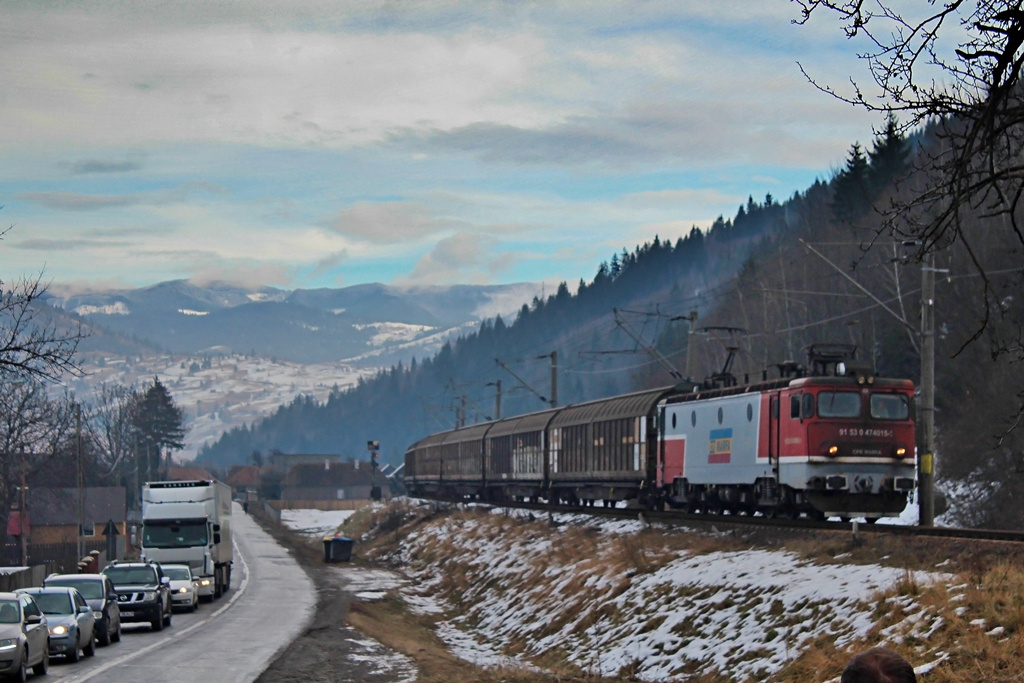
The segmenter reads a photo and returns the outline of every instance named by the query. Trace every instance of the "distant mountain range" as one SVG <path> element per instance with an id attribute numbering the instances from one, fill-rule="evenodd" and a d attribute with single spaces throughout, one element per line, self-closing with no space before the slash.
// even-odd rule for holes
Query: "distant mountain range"
<path id="1" fill-rule="evenodd" d="M 375 283 L 344 288 L 288 291 L 268 287 L 248 289 L 222 284 L 201 287 L 184 281 L 171 281 L 140 289 L 51 297 L 48 304 L 80 316 L 87 324 L 109 334 L 95 335 L 87 350 L 100 351 L 117 335 L 176 355 L 208 355 L 247 354 L 299 363 L 345 362 L 357 365 L 386 366 L 401 360 L 432 355 L 449 339 L 477 327 L 482 320 L 499 315 L 509 317 L 542 292 L 542 284 L 526 283 L 508 285 L 402 288 Z"/>

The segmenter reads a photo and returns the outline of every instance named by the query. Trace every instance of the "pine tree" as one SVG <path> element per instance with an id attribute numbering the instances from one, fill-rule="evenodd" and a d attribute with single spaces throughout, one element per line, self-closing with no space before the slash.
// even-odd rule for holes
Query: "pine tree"
<path id="1" fill-rule="evenodd" d="M 887 121 L 885 129 L 875 137 L 872 149 L 869 153 L 870 165 L 870 187 L 875 194 L 880 192 L 894 181 L 905 175 L 909 169 L 909 146 L 905 137 L 900 131 L 899 123 L 894 115 L 890 115 Z"/>
<path id="2" fill-rule="evenodd" d="M 846 165 L 836 176 L 833 181 L 833 187 L 834 193 L 832 205 L 834 218 L 842 222 L 852 222 L 864 215 L 871 204 L 871 195 L 869 187 L 869 164 L 859 143 L 854 143 L 848 155 Z"/>
<path id="3" fill-rule="evenodd" d="M 158 378 L 154 377 L 153 384 L 146 390 L 134 416 L 134 425 L 137 436 L 136 446 L 140 455 L 140 475 L 145 479 L 152 479 L 158 470 L 161 453 L 165 450 L 180 450 L 184 445 L 185 430 L 183 413 L 173 400 L 169 392 Z"/>

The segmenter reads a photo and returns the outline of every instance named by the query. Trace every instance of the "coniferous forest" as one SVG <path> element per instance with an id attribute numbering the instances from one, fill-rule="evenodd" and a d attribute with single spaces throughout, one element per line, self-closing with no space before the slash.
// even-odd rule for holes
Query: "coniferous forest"
<path id="1" fill-rule="evenodd" d="M 233 430 L 200 452 L 198 462 L 222 469 L 272 452 L 331 453 L 364 458 L 368 440 L 379 440 L 382 460 L 398 465 L 407 446 L 429 433 L 484 420 L 562 405 L 708 376 L 723 369 L 730 349 L 734 349 L 733 375 L 754 377 L 783 360 L 804 361 L 806 346 L 818 342 L 856 343 L 861 359 L 871 361 L 879 375 L 919 380 L 922 263 L 913 248 L 886 231 L 880 209 L 914 187 L 914 157 L 933 142 L 928 128 L 906 139 L 892 118 L 867 147 L 853 143 L 843 167 L 786 200 L 748 198 L 730 219 L 719 217 L 707 231 L 696 228 L 674 241 L 658 238 L 614 254 L 598 266 L 593 277 L 524 304 L 513 320 L 493 319 L 429 357 L 394 366 L 322 403 L 300 397 L 260 423 Z M 1024 465 L 1024 430 L 1013 428 L 1020 417 L 1024 369 L 1000 349 L 1017 340 L 1024 325 L 1020 271 L 1022 255 L 1004 230 L 993 229 L 979 206 L 969 249 L 957 241 L 936 252 L 936 411 L 938 484 L 959 524 L 1010 528 L 1022 526 L 1024 514 L 1014 502 L 1024 493 L 1019 471 Z"/>

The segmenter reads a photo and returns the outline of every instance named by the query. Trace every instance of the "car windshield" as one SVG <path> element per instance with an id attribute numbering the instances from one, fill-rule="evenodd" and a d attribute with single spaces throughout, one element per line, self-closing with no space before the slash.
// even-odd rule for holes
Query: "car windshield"
<path id="1" fill-rule="evenodd" d="M 149 567 L 109 567 L 103 571 L 112 581 L 116 587 L 123 585 L 155 585 L 157 582 L 154 570 Z"/>
<path id="2" fill-rule="evenodd" d="M 824 418 L 850 418 L 859 417 L 861 413 L 860 393 L 848 392 L 823 392 L 818 393 L 818 416 Z"/>
<path id="3" fill-rule="evenodd" d="M 103 591 L 103 581 L 94 579 L 87 580 L 77 579 L 53 579 L 44 581 L 44 586 L 48 587 L 53 586 L 66 586 L 75 588 L 87 599 L 99 599 L 104 598 Z"/>
<path id="4" fill-rule="evenodd" d="M 190 571 L 187 567 L 163 566 L 164 574 L 173 580 L 188 580 L 191 578 Z"/>
<path id="5" fill-rule="evenodd" d="M 165 548 L 203 546 L 207 544 L 206 523 L 176 524 L 154 524 L 150 523 L 143 526 L 143 547 L 150 548 Z"/>
<path id="6" fill-rule="evenodd" d="M 66 615 L 74 613 L 74 609 L 70 594 L 63 592 L 50 593 L 40 592 L 33 595 L 38 606 L 44 614 L 53 615 Z"/>
<path id="7" fill-rule="evenodd" d="M 17 601 L 9 600 L 0 600 L 0 623 L 12 624 L 20 621 L 18 605 Z"/>
<path id="8" fill-rule="evenodd" d="M 907 397 L 901 394 L 887 394 L 873 393 L 870 398 L 870 414 L 873 419 L 884 420 L 907 420 L 909 417 L 909 403 Z"/>

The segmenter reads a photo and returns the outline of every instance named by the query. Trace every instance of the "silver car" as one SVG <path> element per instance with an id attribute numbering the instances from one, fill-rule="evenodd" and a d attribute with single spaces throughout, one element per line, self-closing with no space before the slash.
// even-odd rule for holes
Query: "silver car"
<path id="1" fill-rule="evenodd" d="M 88 657 L 95 655 L 95 616 L 85 599 L 77 589 L 69 587 L 19 588 L 16 593 L 32 596 L 46 618 L 49 632 L 49 655 L 62 655 L 70 662 L 78 662 L 81 653 Z"/>
<path id="2" fill-rule="evenodd" d="M 47 619 L 31 596 L 18 593 L 0 592 L 0 674 L 19 681 L 25 681 L 29 666 L 36 675 L 44 675 L 48 672 L 49 658 L 49 639 Z"/>
<path id="3" fill-rule="evenodd" d="M 165 564 L 161 566 L 165 576 L 169 577 L 170 581 L 172 608 L 182 608 L 189 612 L 194 612 L 197 608 L 199 597 L 198 579 L 192 575 L 189 565 Z"/>

